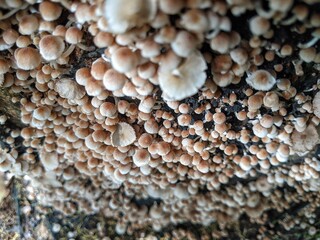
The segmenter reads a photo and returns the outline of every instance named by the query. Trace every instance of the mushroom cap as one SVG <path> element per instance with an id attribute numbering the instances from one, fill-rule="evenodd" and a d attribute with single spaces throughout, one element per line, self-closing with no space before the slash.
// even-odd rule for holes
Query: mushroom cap
<path id="1" fill-rule="evenodd" d="M 291 136 L 292 146 L 293 150 L 294 150 L 299 153 L 304 153 L 308 151 L 310 151 L 318 144 L 319 140 L 319 136 L 316 128 L 314 125 L 310 124 L 303 132 L 299 132 L 295 129 L 292 134 Z"/>
<path id="2" fill-rule="evenodd" d="M 196 51 L 187 57 L 183 63 L 177 68 L 172 71 L 159 72 L 159 81 L 160 87 L 164 93 L 168 95 L 171 100 L 181 100 L 187 97 L 189 97 L 197 93 L 198 89 L 202 87 L 206 80 L 206 73 L 204 72 L 207 68 L 204 58 L 200 52 Z"/>
<path id="3" fill-rule="evenodd" d="M 141 167 L 147 165 L 149 162 L 151 157 L 150 156 L 149 152 L 145 149 L 137 149 L 134 154 L 132 158 L 135 165 L 139 167 Z"/>
<path id="4" fill-rule="evenodd" d="M 133 1 L 120 0 L 116 1 L 112 0 L 106 0 L 104 6 L 104 15 L 107 20 L 109 30 L 114 33 L 123 33 L 129 29 L 141 26 L 154 18 L 156 14 L 157 10 L 157 1 L 153 0 L 131 0 Z"/>
<path id="5" fill-rule="evenodd" d="M 273 87 L 276 82 L 276 80 L 268 71 L 264 70 L 257 70 L 251 74 L 250 73 L 246 79 L 246 82 L 253 88 L 256 90 L 264 91 L 268 91 L 269 90 Z"/>
<path id="6" fill-rule="evenodd" d="M 112 133 L 111 138 L 111 142 L 113 146 L 118 147 L 122 147 L 127 146 L 133 143 L 136 139 L 136 134 L 134 128 L 129 124 L 125 122 L 121 122 L 117 124 L 117 126 L 116 130 Z"/>
<path id="7" fill-rule="evenodd" d="M 53 21 L 59 18 L 62 12 L 62 8 L 59 4 L 51 2 L 52 1 L 44 1 L 39 4 L 39 11 L 41 15 L 42 18 L 46 21 Z"/>
<path id="8" fill-rule="evenodd" d="M 26 48 L 21 48 L 16 50 L 15 55 L 16 62 L 18 67 L 23 70 L 30 70 L 34 69 L 40 65 L 41 61 L 41 57 L 39 53 L 36 49 L 29 47 L 24 47 Z"/>
<path id="9" fill-rule="evenodd" d="M 65 46 L 64 42 L 61 37 L 57 36 L 49 35 L 42 37 L 39 43 L 39 45 L 40 53 L 45 60 L 50 61 L 58 59 L 62 54 L 65 48 Z"/>
<path id="10" fill-rule="evenodd" d="M 85 94 L 85 90 L 73 80 L 71 79 L 66 78 L 62 78 L 62 79 L 57 80 L 54 85 L 54 89 L 61 97 L 66 98 L 70 100 L 77 99 L 81 99 Z"/>
<path id="11" fill-rule="evenodd" d="M 47 171 L 51 171 L 55 169 L 59 166 L 58 155 L 56 152 L 47 152 L 43 150 L 40 154 L 40 158 L 41 162 L 46 170 Z"/>
<path id="12" fill-rule="evenodd" d="M 320 117 L 320 92 L 317 92 L 315 96 L 314 95 L 313 104 L 313 112 L 319 119 Z"/>
<path id="13" fill-rule="evenodd" d="M 113 68 L 117 71 L 121 73 L 127 73 L 134 69 L 137 65 L 138 65 L 139 61 L 138 57 L 136 53 L 131 51 L 129 48 L 125 47 L 120 47 L 113 53 L 111 57 L 111 61 Z"/>

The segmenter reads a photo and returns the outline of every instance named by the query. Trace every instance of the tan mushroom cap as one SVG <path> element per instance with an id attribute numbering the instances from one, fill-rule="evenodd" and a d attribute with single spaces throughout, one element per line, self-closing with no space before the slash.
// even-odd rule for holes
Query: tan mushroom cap
<path id="1" fill-rule="evenodd" d="M 24 47 L 26 48 L 21 48 L 16 50 L 15 55 L 16 62 L 18 67 L 23 70 L 30 70 L 34 69 L 40 65 L 41 61 L 41 57 L 39 53 L 36 49 L 29 47 Z"/>
<path id="2" fill-rule="evenodd" d="M 43 19 L 47 21 L 52 21 L 56 20 L 60 17 L 62 12 L 62 8 L 59 4 L 48 1 L 44 1 L 39 4 L 39 11 Z"/>
<path id="3" fill-rule="evenodd" d="M 315 96 L 314 95 L 313 104 L 313 112 L 319 119 L 320 117 L 320 92 L 317 92 Z"/>
<path id="4" fill-rule="evenodd" d="M 148 164 L 151 158 L 149 152 L 145 149 L 137 149 L 134 154 L 132 158 L 135 165 L 139 167 L 140 167 L 144 166 Z"/>
<path id="5" fill-rule="evenodd" d="M 257 70 L 251 74 L 250 73 L 246 79 L 246 82 L 253 88 L 256 90 L 264 91 L 268 91 L 269 90 L 273 87 L 276 82 L 276 80 L 268 71 L 264 70 Z"/>
<path id="6" fill-rule="evenodd" d="M 34 15 L 26 15 L 22 17 L 19 22 L 19 32 L 22 34 L 26 35 L 30 35 L 38 30 L 39 26 L 39 22 L 38 18 Z"/>
<path id="7" fill-rule="evenodd" d="M 61 37 L 57 36 L 49 35 L 42 37 L 39 43 L 40 54 L 41 54 L 44 59 L 48 61 L 52 61 L 57 59 L 61 56 L 65 49 L 65 44 Z"/>
<path id="8" fill-rule="evenodd" d="M 116 130 L 112 133 L 111 138 L 111 142 L 113 146 L 118 147 L 122 147 L 127 146 L 133 143 L 136 139 L 136 134 L 134 128 L 129 124 L 125 122 L 121 122 L 117 124 L 117 126 Z"/>

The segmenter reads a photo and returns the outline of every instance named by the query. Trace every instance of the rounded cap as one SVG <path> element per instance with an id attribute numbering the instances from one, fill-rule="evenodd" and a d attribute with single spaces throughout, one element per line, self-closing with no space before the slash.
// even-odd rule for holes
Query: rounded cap
<path id="1" fill-rule="evenodd" d="M 276 82 L 276 80 L 268 71 L 264 70 L 257 70 L 251 74 L 250 73 L 246 79 L 246 82 L 253 88 L 256 90 L 264 91 L 268 91 L 269 90 L 273 87 Z"/>
<path id="2" fill-rule="evenodd" d="M 64 42 L 61 37 L 51 35 L 47 35 L 47 36 L 42 37 L 39 43 L 40 54 L 41 54 L 44 59 L 48 61 L 52 61 L 58 59 L 62 54 L 65 48 L 65 46 Z"/>
<path id="3" fill-rule="evenodd" d="M 21 48 L 16 50 L 15 55 L 16 62 L 18 67 L 19 68 L 23 70 L 30 70 L 34 69 L 40 65 L 41 61 L 41 57 L 39 53 L 36 49 L 29 47 L 24 47 L 26 48 Z"/>

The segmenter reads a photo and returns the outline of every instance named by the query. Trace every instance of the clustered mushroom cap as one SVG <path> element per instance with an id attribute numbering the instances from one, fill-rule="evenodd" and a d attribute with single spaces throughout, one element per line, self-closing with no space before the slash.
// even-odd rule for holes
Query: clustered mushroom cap
<path id="1" fill-rule="evenodd" d="M 30 70 L 34 69 L 40 65 L 41 61 L 41 57 L 37 50 L 33 48 L 29 47 L 24 47 L 26 48 L 21 48 L 16 50 L 15 55 L 16 62 L 18 67 L 21 69 L 26 70 Z"/>
<path id="2" fill-rule="evenodd" d="M 257 70 L 247 76 L 246 81 L 250 86 L 256 90 L 265 91 L 269 91 L 273 87 L 276 82 L 275 78 L 267 71 L 265 70 Z"/>
<path id="3" fill-rule="evenodd" d="M 157 9 L 157 4 L 155 0 L 135 0 L 128 2 L 123 0 L 117 1 L 110 0 L 106 0 L 104 4 L 104 15 L 107 20 L 108 24 L 108 28 L 111 32 L 116 33 L 123 33 L 128 30 L 134 27 L 139 27 L 146 23 L 150 21 L 155 17 Z"/>
<path id="4" fill-rule="evenodd" d="M 135 131 L 131 125 L 125 122 L 121 122 L 117 124 L 116 129 L 112 134 L 111 137 L 111 142 L 113 146 L 120 147 L 124 147 L 129 145 L 133 143 L 136 139 L 136 135 Z"/>
<path id="5" fill-rule="evenodd" d="M 57 59 L 61 56 L 65 49 L 65 45 L 64 42 L 61 37 L 57 36 L 48 35 L 43 37 L 42 37 L 39 43 L 39 47 L 41 56 L 46 60 L 48 61 L 52 61 Z"/>
<path id="6" fill-rule="evenodd" d="M 206 73 L 204 72 L 207 68 L 206 62 L 201 54 L 197 51 L 196 51 L 190 55 L 182 62 L 178 68 L 171 71 L 164 71 L 159 73 L 159 83 L 162 90 L 172 100 L 180 100 L 193 95 L 197 93 L 198 89 L 202 87 L 206 80 Z"/>

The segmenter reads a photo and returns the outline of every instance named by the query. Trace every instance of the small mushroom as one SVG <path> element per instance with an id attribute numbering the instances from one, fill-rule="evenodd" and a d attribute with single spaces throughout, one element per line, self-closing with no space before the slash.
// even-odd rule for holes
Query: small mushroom
<path id="1" fill-rule="evenodd" d="M 111 142 L 113 146 L 118 147 L 124 147 L 129 145 L 133 143 L 136 139 L 136 134 L 134 128 L 129 124 L 125 122 L 121 122 L 117 124 L 116 129 L 112 134 L 111 137 Z"/>
<path id="2" fill-rule="evenodd" d="M 267 71 L 265 70 L 256 70 L 258 71 L 254 71 L 252 74 L 248 74 L 248 77 L 246 78 L 246 82 L 253 88 L 256 90 L 265 91 L 272 89 L 272 88 L 276 82 L 275 78 Z"/>
<path id="3" fill-rule="evenodd" d="M 196 51 L 185 59 L 177 69 L 170 71 L 159 72 L 159 81 L 160 87 L 164 93 L 168 95 L 171 100 L 181 100 L 185 98 L 193 95 L 198 92 L 198 89 L 202 87 L 205 82 L 206 78 L 206 73 L 204 72 L 207 68 L 205 60 L 200 52 Z"/>

